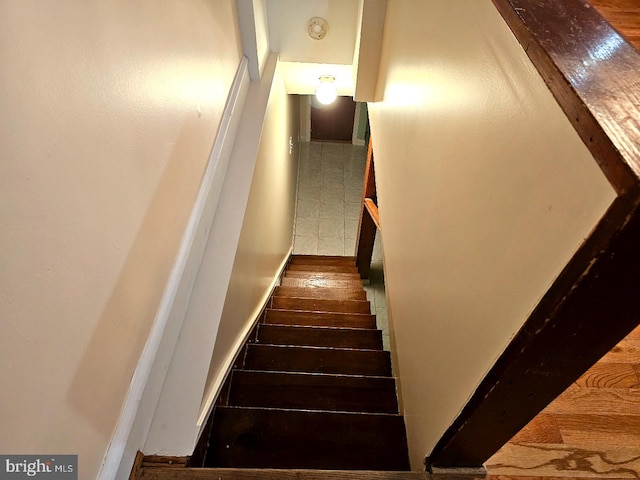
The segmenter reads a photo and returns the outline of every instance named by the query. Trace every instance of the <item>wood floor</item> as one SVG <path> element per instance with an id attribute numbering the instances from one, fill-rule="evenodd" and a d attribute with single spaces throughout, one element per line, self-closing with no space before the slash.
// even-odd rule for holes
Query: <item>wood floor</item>
<path id="1" fill-rule="evenodd" d="M 640 51 L 640 1 L 636 0 L 589 0 L 589 3 L 598 10 L 598 11 L 616 30 Z"/>
<path id="2" fill-rule="evenodd" d="M 489 476 L 500 476 L 501 480 L 508 476 L 583 478 L 640 478 L 640 327 L 638 327 L 542 412 L 525 428 L 487 462 L 486 466 Z"/>

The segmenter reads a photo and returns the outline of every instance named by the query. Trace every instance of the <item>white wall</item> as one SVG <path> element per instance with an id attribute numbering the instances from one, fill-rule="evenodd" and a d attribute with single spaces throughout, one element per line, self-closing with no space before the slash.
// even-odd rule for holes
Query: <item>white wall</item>
<path id="1" fill-rule="evenodd" d="M 1 232 L 0 305 L 3 333 L 0 339 L 0 426 L 0 450 L 4 453 L 79 453 L 80 478 L 94 478 L 99 468 L 160 299 L 203 173 L 241 55 L 234 0 L 139 2 L 0 0 L 0 159 L 0 204 Z"/>
<path id="2" fill-rule="evenodd" d="M 256 48 L 259 66 L 261 70 L 263 69 L 270 52 L 269 37 L 269 32 L 266 0 L 253 0 L 253 7 L 256 26 Z"/>
<path id="3" fill-rule="evenodd" d="M 276 73 L 277 55 L 271 55 L 266 64 L 262 77 L 249 85 L 237 132 L 225 180 L 194 285 L 181 329 L 142 451 L 146 454 L 184 456 L 192 453 L 221 381 L 242 337 L 224 338 L 217 351 L 222 351 L 227 357 L 208 381 L 212 355 L 219 331 L 226 332 L 231 321 L 241 332 L 249 326 L 266 299 L 291 248 L 294 196 L 297 170 L 298 98 L 287 98 L 280 75 Z M 240 295 L 244 298 L 240 304 L 227 307 L 230 295 Z M 237 264 L 248 259 L 250 264 Z"/>
<path id="4" fill-rule="evenodd" d="M 529 60 L 489 0 L 433 0 L 426 2 L 398 0 L 388 2 L 378 89 L 385 100 L 369 105 L 373 138 L 384 251 L 385 277 L 413 469 L 423 469 L 422 463 L 501 352 L 615 196 L 586 147 L 581 142 Z"/>
<path id="5" fill-rule="evenodd" d="M 203 409 L 210 406 L 233 359 L 254 321 L 264 305 L 292 248 L 295 201 L 299 151 L 298 137 L 300 121 L 299 96 L 287 95 L 282 76 L 276 70 L 259 147 L 258 155 L 239 241 L 212 357 L 203 404 Z M 290 138 L 294 147 L 289 147 Z"/>
<path id="6" fill-rule="evenodd" d="M 377 101 L 382 100 L 376 94 L 377 75 L 381 53 L 387 0 L 361 0 L 353 65 L 353 74 L 355 86 L 354 100 L 361 102 L 368 101 Z"/>

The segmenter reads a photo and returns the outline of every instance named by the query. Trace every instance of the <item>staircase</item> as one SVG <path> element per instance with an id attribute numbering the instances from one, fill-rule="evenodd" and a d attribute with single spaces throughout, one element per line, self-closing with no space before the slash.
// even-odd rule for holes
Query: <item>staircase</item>
<path id="1" fill-rule="evenodd" d="M 232 372 L 228 390 L 219 401 L 214 412 L 204 466 L 220 468 L 243 468 L 401 471 L 410 469 L 403 417 L 398 414 L 395 380 L 392 376 L 390 354 L 382 349 L 382 340 L 352 257 L 308 256 L 293 256 L 281 282 L 274 292 L 253 339 L 248 342 L 241 358 Z"/>
<path id="2" fill-rule="evenodd" d="M 370 309 L 353 257 L 313 256 L 298 255 L 292 257 L 279 286 L 275 290 L 259 323 L 240 353 L 220 395 L 206 429 L 208 437 L 202 438 L 192 458 L 138 455 L 130 479 L 142 480 L 429 480 L 428 472 L 411 472 L 403 417 L 398 412 L 395 380 L 392 376 L 390 353 L 382 350 L 382 338 Z"/>

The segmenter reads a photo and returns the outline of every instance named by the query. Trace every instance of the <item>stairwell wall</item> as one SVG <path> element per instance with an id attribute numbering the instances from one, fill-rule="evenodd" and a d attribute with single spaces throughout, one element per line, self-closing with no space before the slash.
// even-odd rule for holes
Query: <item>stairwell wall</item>
<path id="1" fill-rule="evenodd" d="M 0 426 L 0 451 L 4 454 L 78 453 L 80 478 L 95 478 L 116 425 L 130 381 L 153 322 L 219 126 L 227 97 L 242 56 L 234 0 L 185 0 L 164 2 L 94 1 L 49 2 L 0 0 L 0 175 L 1 259 L 0 276 L 0 315 L 3 333 L 0 337 Z"/>
<path id="2" fill-rule="evenodd" d="M 384 269 L 392 332 L 413 469 L 423 469 L 422 461 L 460 411 L 486 373 L 615 197 L 612 189 L 522 49 L 489 0 L 434 0 L 427 2 L 400 0 L 388 3 L 378 84 L 382 101 L 369 104 L 384 252 Z"/>
<path id="3" fill-rule="evenodd" d="M 207 380 L 207 386 L 202 405 L 202 412 L 208 412 L 215 398 L 235 355 L 241 346 L 269 296 L 282 269 L 292 250 L 299 154 L 300 96 L 288 95 L 281 74 L 277 69 L 269 100 L 247 207 L 216 339 Z"/>

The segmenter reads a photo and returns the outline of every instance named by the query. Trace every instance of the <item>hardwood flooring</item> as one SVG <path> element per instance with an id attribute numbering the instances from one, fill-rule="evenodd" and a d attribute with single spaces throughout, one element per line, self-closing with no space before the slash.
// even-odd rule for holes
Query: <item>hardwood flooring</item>
<path id="1" fill-rule="evenodd" d="M 589 0 L 589 2 L 616 30 L 640 51 L 640 2 L 637 0 Z"/>
<path id="2" fill-rule="evenodd" d="M 640 478 L 640 328 L 639 326 L 553 402 L 486 463 L 488 479 L 498 475 L 500 479 L 530 477 L 545 478 Z"/>

